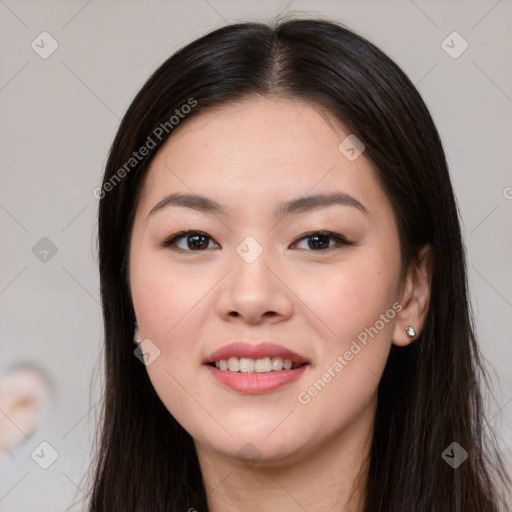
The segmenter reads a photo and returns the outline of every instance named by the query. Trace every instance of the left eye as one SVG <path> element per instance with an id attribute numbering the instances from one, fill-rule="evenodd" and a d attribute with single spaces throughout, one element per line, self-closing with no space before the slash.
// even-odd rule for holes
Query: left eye
<path id="1" fill-rule="evenodd" d="M 352 245 L 344 237 L 336 233 L 320 231 L 316 232 L 309 233 L 300 238 L 298 242 L 307 241 L 308 248 L 314 251 L 324 251 L 332 248 L 336 246 L 341 246 Z M 331 241 L 334 242 L 331 246 Z"/>

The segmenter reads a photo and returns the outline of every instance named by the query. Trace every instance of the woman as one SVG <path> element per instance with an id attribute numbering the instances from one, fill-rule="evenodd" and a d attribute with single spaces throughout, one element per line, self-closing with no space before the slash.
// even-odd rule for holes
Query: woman
<path id="1" fill-rule="evenodd" d="M 439 511 L 497 511 L 502 503 L 500 485 L 509 483 L 498 454 L 486 441 L 479 380 L 482 370 L 471 322 L 464 255 L 456 204 L 439 135 L 418 92 L 397 65 L 373 45 L 339 24 L 320 20 L 292 20 L 271 25 L 250 23 L 226 26 L 196 40 L 168 59 L 150 78 L 129 107 L 112 146 L 99 196 L 99 258 L 105 328 L 106 384 L 102 427 L 89 511 L 230 511 L 234 510 Z"/>

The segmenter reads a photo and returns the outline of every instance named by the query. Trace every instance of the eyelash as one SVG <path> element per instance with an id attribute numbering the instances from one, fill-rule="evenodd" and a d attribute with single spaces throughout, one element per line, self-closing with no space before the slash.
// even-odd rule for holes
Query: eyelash
<path id="1" fill-rule="evenodd" d="M 354 245 L 354 243 L 349 241 L 340 234 L 328 231 L 319 230 L 306 233 L 299 238 L 297 242 L 308 239 L 312 239 L 316 236 L 323 236 L 328 237 L 336 242 L 336 244 L 325 249 L 309 250 L 309 252 L 329 252 L 333 249 Z M 188 231 L 182 231 L 173 235 L 163 242 L 160 246 L 179 252 L 203 252 L 207 249 L 200 249 L 194 250 L 178 248 L 174 245 L 181 239 L 199 235 L 213 241 L 212 237 L 201 231 L 190 230 Z"/>

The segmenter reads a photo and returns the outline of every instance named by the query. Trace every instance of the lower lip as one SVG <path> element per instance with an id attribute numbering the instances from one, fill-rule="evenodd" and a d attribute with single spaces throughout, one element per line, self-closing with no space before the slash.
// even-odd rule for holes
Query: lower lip
<path id="1" fill-rule="evenodd" d="M 249 373 L 233 372 L 226 370 L 220 370 L 210 365 L 206 365 L 212 376 L 220 383 L 234 390 L 242 393 L 255 394 L 266 393 L 274 391 L 283 386 L 296 380 L 302 376 L 310 365 L 306 364 L 296 369 L 256 373 L 258 372 Z"/>

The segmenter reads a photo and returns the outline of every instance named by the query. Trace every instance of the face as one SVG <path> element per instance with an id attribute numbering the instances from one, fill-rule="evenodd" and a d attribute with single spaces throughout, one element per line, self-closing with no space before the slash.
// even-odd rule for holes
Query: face
<path id="1" fill-rule="evenodd" d="M 350 133 L 319 109 L 297 100 L 269 98 L 240 101 L 192 117 L 173 134 L 151 162 L 137 207 L 130 247 L 130 284 L 140 338 L 153 356 L 146 368 L 153 386 L 168 410 L 193 437 L 197 447 L 236 460 L 249 448 L 263 461 L 291 460 L 338 441 L 367 423 L 375 409 L 377 388 L 393 340 L 400 303 L 400 253 L 398 231 L 391 206 L 363 152 L 358 158 L 337 148 Z M 177 195 L 193 195 L 187 200 L 176 200 Z M 175 200 L 162 201 L 172 194 Z"/>

